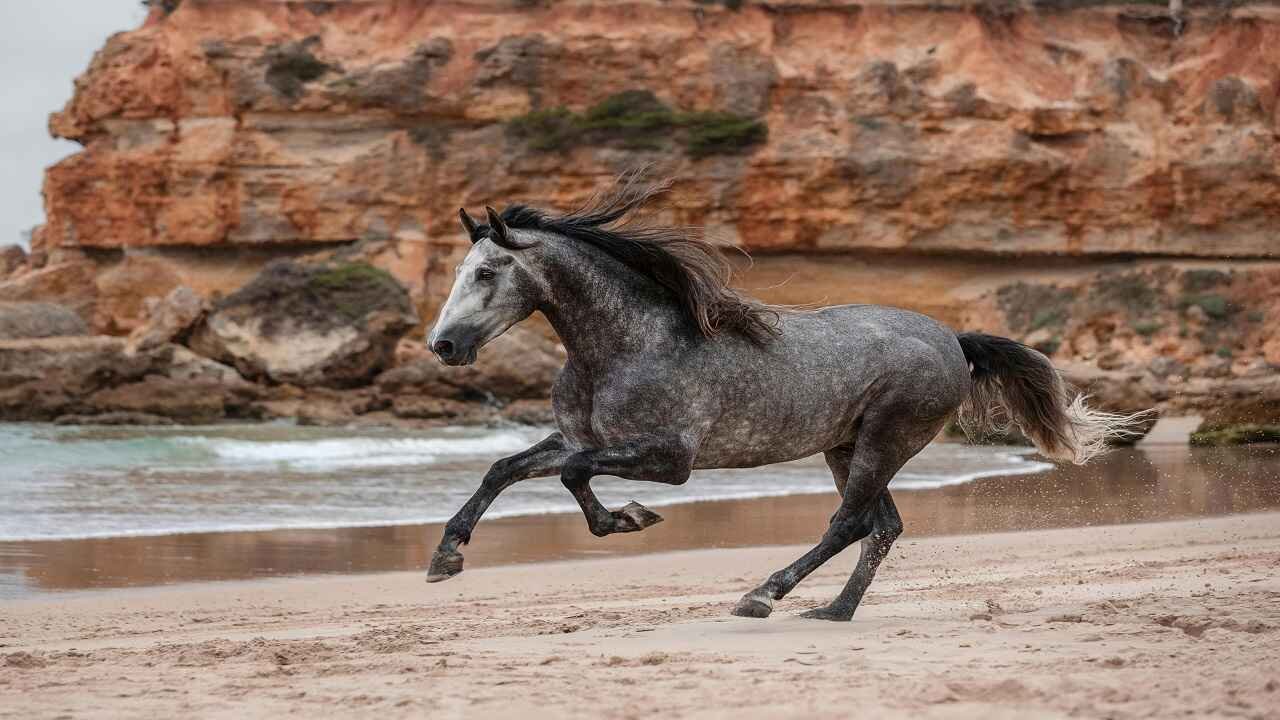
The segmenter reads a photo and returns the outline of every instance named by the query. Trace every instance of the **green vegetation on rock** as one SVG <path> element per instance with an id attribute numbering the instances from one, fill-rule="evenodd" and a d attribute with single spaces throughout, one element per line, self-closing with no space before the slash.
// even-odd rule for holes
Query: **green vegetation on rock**
<path id="1" fill-rule="evenodd" d="M 331 66 L 321 61 L 311 53 L 306 40 L 300 43 L 273 47 L 266 53 L 267 68 L 264 78 L 267 84 L 286 97 L 295 100 L 302 95 L 304 85 L 319 78 L 331 70 Z"/>
<path id="2" fill-rule="evenodd" d="M 767 127 L 763 120 L 733 113 L 710 111 L 682 112 L 671 109 L 648 90 L 628 90 L 608 97 L 579 115 L 564 107 L 535 110 L 508 121 L 508 131 L 511 136 L 527 143 L 531 149 L 542 151 L 560 151 L 583 145 L 617 143 L 629 149 L 658 149 L 671 138 L 680 139 L 686 152 L 695 157 L 740 152 L 767 139 Z"/>
<path id="3" fill-rule="evenodd" d="M 1259 443 L 1269 443 L 1280 442 L 1280 425 L 1262 424 L 1241 424 L 1196 431 L 1190 435 L 1190 444 L 1197 446 L 1223 446 Z"/>
<path id="4" fill-rule="evenodd" d="M 1028 329 L 1033 332 L 1046 327 L 1061 327 L 1065 322 L 1067 318 L 1067 313 L 1065 308 L 1058 307 L 1041 310 L 1034 315 Z"/>
<path id="5" fill-rule="evenodd" d="M 335 311 L 349 321 L 355 321 L 381 306 L 386 296 L 404 293 L 399 282 L 387 271 L 362 262 L 328 266 L 307 278 L 307 289 L 331 299 Z"/>
<path id="6" fill-rule="evenodd" d="M 1133 273 L 1108 273 L 1101 276 L 1091 294 L 1091 300 L 1097 305 L 1122 309 L 1132 318 L 1145 316 L 1158 306 L 1161 294 L 1152 284 L 1149 278 L 1139 272 Z"/>
<path id="7" fill-rule="evenodd" d="M 1179 309 L 1185 309 L 1192 306 L 1198 307 L 1210 318 L 1214 320 L 1224 320 L 1230 316 L 1235 309 L 1227 299 L 1217 294 L 1200 294 L 1183 297 L 1178 302 Z"/>
<path id="8" fill-rule="evenodd" d="M 1182 277 L 1182 288 L 1189 292 L 1197 293 L 1217 287 L 1230 281 L 1230 273 L 1211 269 L 1192 269 L 1186 271 Z"/>
<path id="9" fill-rule="evenodd" d="M 997 292 L 997 304 L 1005 314 L 1008 325 L 1015 333 L 1028 333 L 1045 328 L 1058 329 L 1063 327 L 1069 318 L 1069 307 L 1075 299 L 1077 293 L 1071 288 L 1061 288 L 1051 285 L 1039 285 L 1020 282 L 1001 287 Z"/>
<path id="10" fill-rule="evenodd" d="M 1135 332 L 1144 337 L 1149 337 L 1157 333 L 1163 328 L 1163 324 L 1155 321 L 1142 321 L 1134 324 L 1133 328 Z"/>

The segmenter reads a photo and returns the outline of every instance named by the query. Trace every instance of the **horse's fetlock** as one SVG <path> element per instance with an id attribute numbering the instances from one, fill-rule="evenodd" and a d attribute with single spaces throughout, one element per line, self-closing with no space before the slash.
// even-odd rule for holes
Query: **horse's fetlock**
<path id="1" fill-rule="evenodd" d="M 455 545 L 459 544 L 464 545 L 468 545 L 471 538 L 471 529 L 461 523 L 450 520 L 445 526 L 444 541 L 441 545 L 450 544 Z"/>

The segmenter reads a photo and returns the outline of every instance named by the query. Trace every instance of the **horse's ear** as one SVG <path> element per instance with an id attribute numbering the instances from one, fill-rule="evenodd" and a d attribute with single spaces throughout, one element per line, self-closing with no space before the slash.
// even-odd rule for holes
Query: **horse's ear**
<path id="1" fill-rule="evenodd" d="M 461 223 L 473 244 L 479 241 L 481 238 L 479 234 L 479 225 L 467 212 L 464 207 L 459 209 L 459 216 Z"/>
<path id="2" fill-rule="evenodd" d="M 522 244 L 514 239 L 509 228 L 498 212 L 491 207 L 486 206 L 488 224 L 478 226 L 480 232 L 484 234 L 497 245 L 509 250 L 523 250 L 538 245 L 536 241 Z M 473 242 L 478 242 L 482 237 L 473 237 Z"/>
<path id="3" fill-rule="evenodd" d="M 509 230 L 499 214 L 491 206 L 486 206 L 486 210 L 491 236 L 497 245 L 506 247 L 511 245 L 510 234 Z"/>

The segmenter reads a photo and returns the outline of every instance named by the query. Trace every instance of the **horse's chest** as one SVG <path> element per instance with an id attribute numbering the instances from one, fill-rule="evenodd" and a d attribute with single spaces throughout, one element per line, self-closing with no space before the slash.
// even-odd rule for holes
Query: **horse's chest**
<path id="1" fill-rule="evenodd" d="M 559 430 L 572 445 L 585 448 L 609 447 L 640 440 L 649 435 L 667 435 L 688 425 L 690 406 L 696 405 L 694 393 L 681 389 L 679 380 L 668 380 L 662 383 L 644 382 L 630 383 L 618 382 L 616 377 L 605 378 L 601 383 L 591 383 L 586 378 L 572 376 L 557 386 L 553 397 Z"/>

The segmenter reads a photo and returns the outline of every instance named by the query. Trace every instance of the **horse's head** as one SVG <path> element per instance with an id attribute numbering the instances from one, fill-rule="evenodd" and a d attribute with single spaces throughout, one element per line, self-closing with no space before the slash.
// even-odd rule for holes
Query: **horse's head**
<path id="1" fill-rule="evenodd" d="M 428 347 L 447 365 L 467 365 L 474 362 L 480 348 L 532 313 L 537 307 L 538 289 L 522 251 L 537 243 L 523 244 L 516 239 L 499 214 L 491 208 L 487 208 L 488 224 L 477 223 L 464 209 L 459 211 L 462 224 L 474 245 L 456 271 L 456 278 L 450 293 L 428 337 Z"/>

